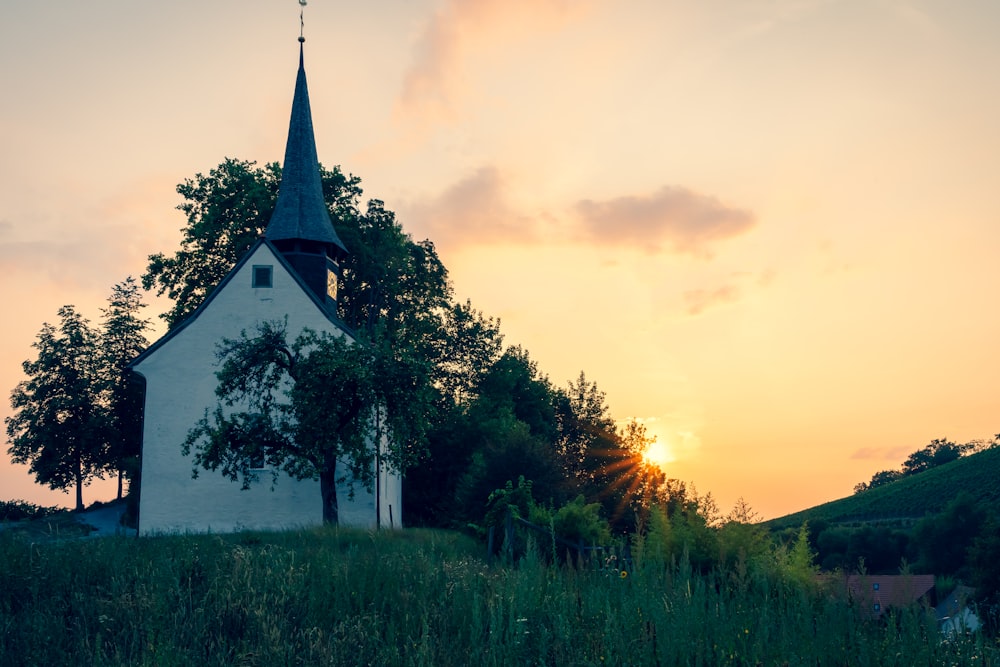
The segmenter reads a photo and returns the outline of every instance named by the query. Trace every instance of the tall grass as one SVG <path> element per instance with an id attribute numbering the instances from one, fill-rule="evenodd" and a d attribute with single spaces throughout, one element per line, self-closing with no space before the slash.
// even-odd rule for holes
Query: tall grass
<path id="1" fill-rule="evenodd" d="M 866 623 L 843 599 L 809 592 L 737 566 L 733 571 L 699 576 L 684 564 L 639 563 L 622 577 L 620 571 L 548 566 L 533 548 L 517 564 L 486 564 L 482 547 L 455 533 L 428 531 L 377 533 L 326 529 L 287 533 L 143 538 L 107 538 L 39 543 L 11 534 L 0 534 L 0 664 L 11 665 L 509 665 L 998 665 L 995 649 L 979 636 L 945 644 L 921 610 L 904 611 L 887 623 Z"/>

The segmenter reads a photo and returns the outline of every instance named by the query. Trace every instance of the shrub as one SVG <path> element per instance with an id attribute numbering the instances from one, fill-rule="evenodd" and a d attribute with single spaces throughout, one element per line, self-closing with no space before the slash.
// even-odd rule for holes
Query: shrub
<path id="1" fill-rule="evenodd" d="M 44 507 L 20 500 L 13 500 L 9 501 L 0 501 L 0 521 L 17 521 L 29 519 L 38 519 L 58 513 L 67 511 L 63 508 L 57 507 Z"/>
<path id="2" fill-rule="evenodd" d="M 586 504 L 584 496 L 580 495 L 573 500 L 567 503 L 556 512 L 552 520 L 554 530 L 557 536 L 572 542 L 583 542 L 588 545 L 607 545 L 610 541 L 610 529 L 607 522 L 599 516 L 600 504 L 596 503 Z"/>

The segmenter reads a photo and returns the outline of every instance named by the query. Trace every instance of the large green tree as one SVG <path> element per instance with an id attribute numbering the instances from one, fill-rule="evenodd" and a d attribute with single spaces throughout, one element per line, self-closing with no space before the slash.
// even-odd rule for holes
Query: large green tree
<path id="1" fill-rule="evenodd" d="M 218 354 L 221 364 L 217 392 L 219 404 L 192 428 L 183 446 L 184 454 L 194 453 L 194 464 L 241 482 L 245 488 L 257 480 L 260 463 L 300 479 L 319 479 L 324 523 L 338 523 L 337 481 L 357 482 L 371 490 L 378 465 L 400 472 L 420 456 L 427 425 L 426 412 L 431 402 L 430 377 L 425 360 L 385 344 L 387 338 L 357 339 L 306 330 L 290 342 L 284 322 L 265 322 L 254 331 L 221 342 Z M 385 440 L 386 448 L 375 446 Z"/>
<path id="2" fill-rule="evenodd" d="M 392 211 L 386 209 L 382 200 L 369 200 L 365 213 L 349 216 L 333 216 L 337 232 L 349 252 L 341 264 L 341 284 L 338 293 L 338 311 L 343 320 L 353 327 L 372 333 L 378 331 L 395 340 L 418 346 L 423 354 L 432 354 L 432 342 L 439 334 L 445 311 L 450 306 L 451 290 L 446 269 L 438 257 L 433 244 L 428 240 L 416 242 L 405 232 Z"/>
<path id="3" fill-rule="evenodd" d="M 76 489 L 75 508 L 83 510 L 83 487 L 100 476 L 107 467 L 108 456 L 107 447 L 110 419 L 104 394 L 105 383 L 98 353 L 98 335 L 72 305 L 59 308 L 59 327 L 45 323 L 32 346 L 37 352 L 37 357 L 21 364 L 26 378 L 16 386 L 11 395 L 12 416 L 5 419 L 10 455 L 15 463 L 28 464 L 38 483 L 60 490 Z"/>

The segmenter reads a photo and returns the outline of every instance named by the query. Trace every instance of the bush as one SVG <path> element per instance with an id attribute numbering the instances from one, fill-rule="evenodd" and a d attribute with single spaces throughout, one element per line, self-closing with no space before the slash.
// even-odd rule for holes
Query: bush
<path id="1" fill-rule="evenodd" d="M 0 501 L 0 521 L 18 521 L 32 519 L 38 519 L 58 513 L 67 511 L 63 508 L 57 507 L 44 507 L 20 500 L 14 500 L 10 501 Z"/>
<path id="2" fill-rule="evenodd" d="M 610 529 L 607 522 L 599 516 L 600 507 L 598 503 L 586 504 L 584 496 L 580 495 L 572 501 L 566 504 L 557 511 L 553 517 L 553 528 L 557 536 L 571 542 L 583 542 L 588 545 L 606 545 L 610 543 Z"/>

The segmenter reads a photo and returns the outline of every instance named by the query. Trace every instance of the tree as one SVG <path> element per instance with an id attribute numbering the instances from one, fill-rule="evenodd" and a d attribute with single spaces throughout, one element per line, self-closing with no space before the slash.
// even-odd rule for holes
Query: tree
<path id="1" fill-rule="evenodd" d="M 907 476 L 916 474 L 958 459 L 965 453 L 970 445 L 959 445 L 946 439 L 935 439 L 923 449 L 913 452 L 902 465 L 902 475 Z"/>
<path id="2" fill-rule="evenodd" d="M 118 481 L 117 498 L 121 499 L 123 491 L 123 478 L 128 477 L 131 483 L 137 471 L 141 440 L 143 397 L 140 386 L 127 377 L 126 366 L 149 345 L 144 333 L 151 323 L 138 315 L 144 307 L 136 280 L 130 276 L 113 287 L 106 308 L 102 308 L 103 321 L 100 337 L 100 364 L 101 380 L 107 393 L 106 400 L 109 411 L 109 428 L 106 463 L 109 471 L 117 473 Z"/>
<path id="3" fill-rule="evenodd" d="M 620 532 L 637 528 L 643 523 L 650 507 L 656 500 L 657 490 L 666 477 L 658 467 L 645 463 L 644 454 L 655 438 L 649 435 L 644 425 L 633 419 L 618 431 L 610 415 L 605 393 L 581 371 L 576 381 L 570 381 L 568 389 L 557 393 L 556 406 L 559 428 L 557 447 L 563 459 L 568 477 L 589 502 L 600 502 L 615 532 Z"/>
<path id="4" fill-rule="evenodd" d="M 457 479 L 455 495 L 459 512 L 464 520 L 477 520 L 481 518 L 488 495 L 507 481 L 523 476 L 533 483 L 536 493 L 542 501 L 558 505 L 570 497 L 561 461 L 553 444 L 557 430 L 551 386 L 522 347 L 511 346 L 484 372 L 480 373 L 477 385 L 468 392 L 476 398 L 450 414 L 457 426 L 454 435 L 466 460 L 463 470 Z"/>
<path id="5" fill-rule="evenodd" d="M 485 316 L 467 300 L 464 304 L 452 304 L 442 318 L 441 334 L 437 340 L 435 382 L 448 406 L 466 406 L 478 395 L 477 390 L 489 371 L 501 356 L 503 339 L 499 329 L 500 323 L 497 319 Z"/>
<path id="6" fill-rule="evenodd" d="M 76 487 L 76 510 L 83 510 L 83 487 L 102 474 L 107 462 L 106 444 L 109 427 L 109 417 L 102 395 L 104 386 L 97 354 L 97 335 L 70 304 L 59 309 L 59 328 L 45 323 L 32 346 L 38 351 L 37 359 L 23 362 L 22 367 L 27 378 L 16 386 L 11 395 L 11 405 L 15 413 L 5 419 L 10 454 L 15 463 L 27 463 L 39 483 L 63 490 Z"/>
<path id="7" fill-rule="evenodd" d="M 912 534 L 911 542 L 919 556 L 917 567 L 922 571 L 942 575 L 949 575 L 963 570 L 966 566 L 967 550 L 980 533 L 987 516 L 985 512 L 967 492 L 962 491 L 938 514 L 927 516 L 917 523 Z"/>
<path id="8" fill-rule="evenodd" d="M 559 430 L 558 447 L 566 465 L 568 474 L 585 486 L 590 486 L 594 475 L 605 463 L 595 460 L 601 458 L 600 452 L 607 450 L 614 439 L 615 428 L 607 407 L 605 393 L 599 390 L 596 383 L 589 382 L 582 370 L 576 382 L 570 381 L 568 389 L 560 397 L 558 404 Z"/>
<path id="9" fill-rule="evenodd" d="M 180 248 L 171 258 L 160 252 L 150 256 L 146 271 L 141 278 L 144 290 L 156 289 L 157 295 L 167 295 L 175 305 L 161 316 L 171 328 L 189 316 L 264 232 L 274 209 L 281 177 L 281 167 L 275 162 L 258 168 L 255 162 L 228 158 L 206 175 L 200 173 L 178 185 L 177 192 L 186 200 L 177 207 L 188 217 Z M 334 220 L 351 220 L 357 216 L 357 203 L 361 195 L 360 178 L 343 175 L 338 166 L 329 171 L 319 166 L 325 198 Z"/>
<path id="10" fill-rule="evenodd" d="M 599 430 L 585 452 L 583 467 L 585 471 L 583 489 L 592 501 L 600 502 L 614 530 L 620 533 L 640 529 L 647 519 L 650 508 L 662 499 L 661 495 L 667 477 L 659 467 L 646 461 L 644 454 L 656 438 L 649 435 L 645 426 L 633 418 L 618 431 Z"/>
<path id="11" fill-rule="evenodd" d="M 531 360 L 528 351 L 519 346 L 510 346 L 482 377 L 476 389 L 478 398 L 470 408 L 470 413 L 486 418 L 503 414 L 509 414 L 526 425 L 532 435 L 547 443 L 554 443 L 558 433 L 558 425 L 554 405 L 554 392 L 548 378 L 541 374 L 535 361 Z"/>
<path id="12" fill-rule="evenodd" d="M 993 608 L 994 613 L 989 615 L 995 622 L 997 605 L 1000 605 L 1000 522 L 995 515 L 989 515 L 983 524 L 980 533 L 973 541 L 968 550 L 968 563 L 972 572 L 972 582 L 976 589 L 976 598 Z"/>
<path id="13" fill-rule="evenodd" d="M 780 564 L 782 568 L 782 572 L 787 579 L 806 589 L 811 589 L 817 586 L 817 576 L 820 568 L 815 564 L 816 555 L 811 546 L 809 539 L 808 523 L 803 523 L 800 528 L 792 545 L 781 552 Z"/>
<path id="14" fill-rule="evenodd" d="M 725 568 L 734 568 L 741 562 L 745 564 L 751 559 L 758 557 L 765 552 L 768 544 L 768 532 L 760 523 L 762 517 L 740 496 L 730 513 L 724 518 L 718 532 L 719 564 Z"/>
<path id="15" fill-rule="evenodd" d="M 903 476 L 902 472 L 894 470 L 885 470 L 875 473 L 872 477 L 869 483 L 859 483 L 853 488 L 856 494 L 865 492 L 865 491 L 883 486 L 899 479 Z"/>
<path id="16" fill-rule="evenodd" d="M 221 365 L 216 393 L 221 402 L 191 430 L 182 448 L 186 456 L 193 451 L 195 465 L 243 482 L 244 489 L 258 479 L 251 462 L 262 461 L 274 470 L 282 469 L 296 479 L 319 479 L 325 523 L 338 523 L 337 482 L 346 481 L 372 488 L 378 465 L 399 472 L 421 454 L 426 428 L 426 410 L 430 403 L 429 376 L 424 360 L 385 345 L 385 338 L 356 339 L 305 330 L 290 343 L 284 322 L 266 322 L 251 335 L 244 331 L 239 339 L 222 341 L 218 354 Z M 338 460 L 348 469 L 338 472 Z M 386 449 L 376 446 L 387 441 Z"/>
<path id="17" fill-rule="evenodd" d="M 466 521 L 478 521 L 483 517 L 490 494 L 510 480 L 522 477 L 531 482 L 541 502 L 557 506 L 567 499 L 559 462 L 550 443 L 532 433 L 527 424 L 506 413 L 490 419 L 471 423 L 470 433 L 475 433 L 476 448 L 466 469 L 458 482 L 455 494 L 458 510 Z"/>
<path id="18" fill-rule="evenodd" d="M 385 208 L 383 202 L 372 199 L 368 204 L 365 214 L 351 217 L 334 217 L 337 233 L 350 252 L 341 265 L 341 284 L 338 293 L 338 311 L 343 320 L 351 326 L 372 333 L 377 326 L 388 338 L 419 347 L 421 353 L 430 356 L 433 348 L 432 342 L 441 329 L 441 320 L 450 303 L 451 290 L 446 271 L 430 241 L 415 242 L 403 230 L 392 211 Z"/>

